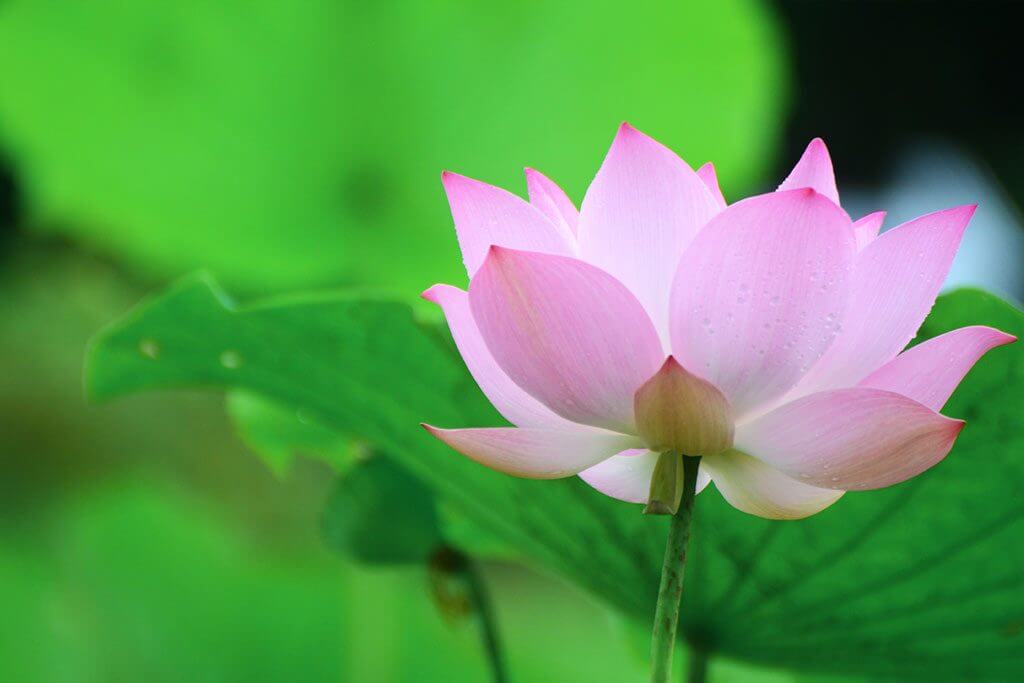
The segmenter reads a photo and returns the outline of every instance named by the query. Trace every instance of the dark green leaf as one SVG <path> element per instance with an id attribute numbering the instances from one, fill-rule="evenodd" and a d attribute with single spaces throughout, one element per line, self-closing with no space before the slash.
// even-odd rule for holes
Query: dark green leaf
<path id="1" fill-rule="evenodd" d="M 420 479 L 414 477 L 389 458 L 371 456 L 352 466 L 339 477 L 327 504 L 323 520 L 323 532 L 331 547 L 362 563 L 371 564 L 422 564 L 440 548 L 443 542 L 433 494 Z"/>
<path id="2" fill-rule="evenodd" d="M 1024 665 L 1024 543 L 1024 505 L 1019 482 L 1024 480 L 1022 394 L 1024 347 L 1014 346 L 986 356 L 957 392 L 945 412 L 970 421 L 951 457 L 924 475 L 888 490 L 850 494 L 827 511 L 801 522 L 773 522 L 737 513 L 711 489 L 697 498 L 692 556 L 687 578 L 683 630 L 688 639 L 733 657 L 807 672 L 860 674 L 874 680 L 1012 681 Z M 494 473 L 447 450 L 416 427 L 421 420 L 452 427 L 501 423 L 446 342 L 398 304 L 327 297 L 234 309 L 208 280 L 193 277 L 143 305 L 98 337 L 90 354 L 88 385 L 96 397 L 112 396 L 135 390 L 190 385 L 243 388 L 312 414 L 335 430 L 359 435 L 394 456 L 454 506 L 534 562 L 563 574 L 645 623 L 652 611 L 665 528 L 661 520 L 642 517 L 639 508 L 604 498 L 575 479 L 543 482 L 520 480 Z M 923 331 L 925 337 L 968 324 L 991 324 L 1018 335 L 1024 334 L 1024 315 L 999 299 L 975 290 L 941 297 Z M 227 349 L 237 354 L 237 364 L 220 362 Z"/>
<path id="3" fill-rule="evenodd" d="M 227 409 L 243 441 L 264 460 L 275 474 L 282 476 L 288 472 L 295 456 L 300 455 L 324 461 L 337 471 L 343 470 L 353 459 L 357 446 L 351 439 L 316 423 L 302 412 L 280 406 L 261 396 L 245 391 L 234 391 L 227 396 Z"/>

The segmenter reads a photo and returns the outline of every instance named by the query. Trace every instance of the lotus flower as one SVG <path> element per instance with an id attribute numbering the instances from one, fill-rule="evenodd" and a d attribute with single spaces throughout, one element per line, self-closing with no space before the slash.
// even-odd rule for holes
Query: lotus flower
<path id="1" fill-rule="evenodd" d="M 1015 338 L 981 325 L 955 330 L 903 351 L 931 309 L 975 207 L 963 206 L 925 215 L 879 235 L 883 212 L 852 221 L 840 205 L 828 150 L 815 138 L 778 190 L 726 205 L 710 163 L 695 172 L 668 148 L 623 123 L 579 210 L 556 184 L 535 170 L 526 169 L 529 202 L 483 182 L 447 172 L 442 176 L 470 283 L 467 291 L 437 284 L 423 296 L 441 306 L 464 362 L 494 407 L 515 427 L 444 429 L 424 425 L 433 435 L 482 465 L 520 477 L 553 478 L 576 475 L 604 494 L 629 502 L 646 503 L 657 454 L 668 449 L 701 457 L 698 489 L 712 481 L 726 500 L 741 511 L 769 518 L 800 518 L 822 511 L 848 491 L 887 487 L 926 471 L 945 457 L 965 424 L 938 412 L 973 364 L 986 352 Z"/>

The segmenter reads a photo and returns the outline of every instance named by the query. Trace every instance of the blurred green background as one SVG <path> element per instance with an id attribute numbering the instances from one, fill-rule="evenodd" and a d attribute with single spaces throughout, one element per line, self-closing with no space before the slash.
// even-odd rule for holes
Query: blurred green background
<path id="1" fill-rule="evenodd" d="M 0 0 L 0 553 L 0 681 L 368 681 L 487 680 L 476 620 L 426 547 L 416 557 L 394 556 L 372 521 L 326 524 L 324 510 L 380 494 L 352 477 L 372 462 L 361 445 L 284 422 L 274 408 L 252 397 L 183 393 L 146 395 L 101 406 L 86 405 L 81 388 L 82 357 L 88 338 L 155 288 L 200 267 L 244 297 L 326 287 L 382 291 L 419 306 L 417 294 L 433 282 L 465 280 L 438 174 L 447 168 L 524 193 L 523 166 L 534 166 L 557 180 L 578 203 L 622 119 L 673 147 L 694 167 L 714 159 L 727 199 L 774 187 L 810 137 L 822 134 L 831 147 L 845 204 L 855 216 L 888 207 L 887 227 L 929 210 L 969 201 L 982 204 L 949 283 L 980 285 L 1018 302 L 1024 290 L 1019 202 L 1024 196 L 1022 106 L 1005 85 L 1018 71 L 1009 3 L 974 12 L 969 3 L 635 2 L 280 1 L 154 2 Z M 584 592 L 497 551 L 483 565 L 514 681 L 643 681 L 647 675 L 645 634 Z M 789 674 L 723 661 L 713 671 L 714 681 L 803 681 Z"/>

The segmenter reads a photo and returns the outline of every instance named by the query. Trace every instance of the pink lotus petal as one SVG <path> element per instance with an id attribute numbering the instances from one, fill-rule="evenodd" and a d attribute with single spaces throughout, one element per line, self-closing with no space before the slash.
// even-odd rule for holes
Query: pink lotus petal
<path id="1" fill-rule="evenodd" d="M 719 211 L 718 203 L 698 176 L 675 153 L 624 123 L 620 129 L 601 168 L 586 194 L 581 210 L 578 236 L 580 257 L 613 275 L 629 288 L 644 306 L 662 337 L 667 340 L 669 290 L 679 259 L 687 245 L 711 216 Z"/>
<path id="2" fill-rule="evenodd" d="M 707 187 L 717 202 L 720 209 L 724 209 L 728 205 L 721 191 L 718 180 L 716 171 L 712 162 L 707 162 L 696 171 L 697 175 Z"/>
<path id="3" fill-rule="evenodd" d="M 990 327 L 972 326 L 951 331 L 922 343 L 904 352 L 862 380 L 858 386 L 895 392 L 912 399 L 936 411 L 941 409 L 966 374 L 985 353 L 993 348 L 1016 341 L 1016 337 Z"/>
<path id="4" fill-rule="evenodd" d="M 803 188 L 810 188 L 829 198 L 836 204 L 840 203 L 830 155 L 822 139 L 816 137 L 809 144 L 795 167 L 779 187 L 779 191 L 791 190 Z"/>
<path id="5" fill-rule="evenodd" d="M 631 449 L 620 453 L 578 474 L 586 483 L 605 495 L 627 502 L 646 504 L 648 501 L 651 479 L 659 454 L 645 449 Z M 706 487 L 710 480 L 702 465 L 698 472 L 696 489 L 698 493 Z"/>
<path id="6" fill-rule="evenodd" d="M 575 239 L 566 226 L 550 222 L 542 212 L 519 197 L 500 188 L 451 172 L 444 172 L 441 177 L 449 201 L 459 243 L 468 275 L 472 277 L 484 261 L 489 247 L 495 245 L 547 253 L 569 255 L 575 254 Z"/>
<path id="7" fill-rule="evenodd" d="M 867 388 L 853 388 L 822 392 L 801 398 L 737 428 L 736 447 L 767 463 L 793 478 L 814 486 L 837 489 L 873 489 L 893 485 L 921 473 L 943 459 L 951 448 L 964 423 L 940 415 L 924 405 L 896 393 Z"/>
<path id="8" fill-rule="evenodd" d="M 975 207 L 965 206 L 923 216 L 883 233 L 857 255 L 851 286 L 850 305 L 842 322 L 842 331 L 828 352 L 807 374 L 787 400 L 826 389 L 854 386 L 873 371 L 896 356 L 913 337 L 933 305 Z"/>
<path id="9" fill-rule="evenodd" d="M 817 513 L 835 503 L 845 492 L 812 486 L 795 480 L 770 466 L 746 454 L 736 451 L 732 451 L 702 459 L 701 467 L 709 473 L 717 489 L 732 506 L 747 513 L 770 519 L 800 519 Z"/>
<path id="10" fill-rule="evenodd" d="M 673 352 L 683 365 L 712 383 L 727 396 L 737 416 L 787 391 L 828 348 L 845 309 L 855 248 L 850 219 L 837 205 L 811 189 L 764 194 L 730 205 L 703 229 L 682 258 L 672 290 L 671 309 L 671 339 Z"/>
<path id="11" fill-rule="evenodd" d="M 458 288 L 441 284 L 432 287 L 422 294 L 424 298 L 439 305 L 444 312 L 452 335 L 461 356 L 473 377 L 492 404 L 507 420 L 520 427 L 540 427 L 570 429 L 575 425 L 556 414 L 513 382 L 497 363 L 482 338 L 470 310 L 468 294 Z"/>
<path id="12" fill-rule="evenodd" d="M 854 222 L 853 226 L 858 253 L 876 238 L 882 226 L 886 213 L 885 211 L 879 211 L 869 214 Z"/>
<path id="13" fill-rule="evenodd" d="M 659 368 L 664 358 L 658 335 L 638 300 L 619 281 L 592 265 L 571 258 L 493 247 L 486 261 L 469 286 L 470 306 L 483 338 L 495 359 L 513 381 L 561 416 L 576 422 L 629 433 L 634 429 L 633 393 Z"/>
<path id="14" fill-rule="evenodd" d="M 525 172 L 530 203 L 540 210 L 552 223 L 561 223 L 574 237 L 577 233 L 579 214 L 574 204 L 560 187 L 540 172 L 526 167 Z"/>
<path id="15" fill-rule="evenodd" d="M 626 449 L 638 445 L 635 437 L 592 429 L 558 430 L 531 428 L 483 428 L 446 430 L 423 424 L 428 432 L 462 454 L 487 467 L 519 477 L 544 479 L 559 478 L 574 475 Z"/>

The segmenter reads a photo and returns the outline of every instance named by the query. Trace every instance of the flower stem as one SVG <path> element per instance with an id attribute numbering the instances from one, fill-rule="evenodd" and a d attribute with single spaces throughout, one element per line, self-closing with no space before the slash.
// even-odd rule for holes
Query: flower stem
<path id="1" fill-rule="evenodd" d="M 678 510 L 671 518 L 653 627 L 651 654 L 652 673 L 651 678 L 652 683 L 668 683 L 670 679 L 682 593 L 684 572 L 700 457 L 680 456 L 683 460 L 684 478 L 682 497 Z"/>
<path id="2" fill-rule="evenodd" d="M 485 653 L 491 672 L 492 683 L 507 683 L 507 677 L 497 631 L 496 621 L 492 603 L 489 592 L 477 565 L 472 559 L 467 558 L 465 573 L 469 594 L 479 620 L 480 629 Z"/>

